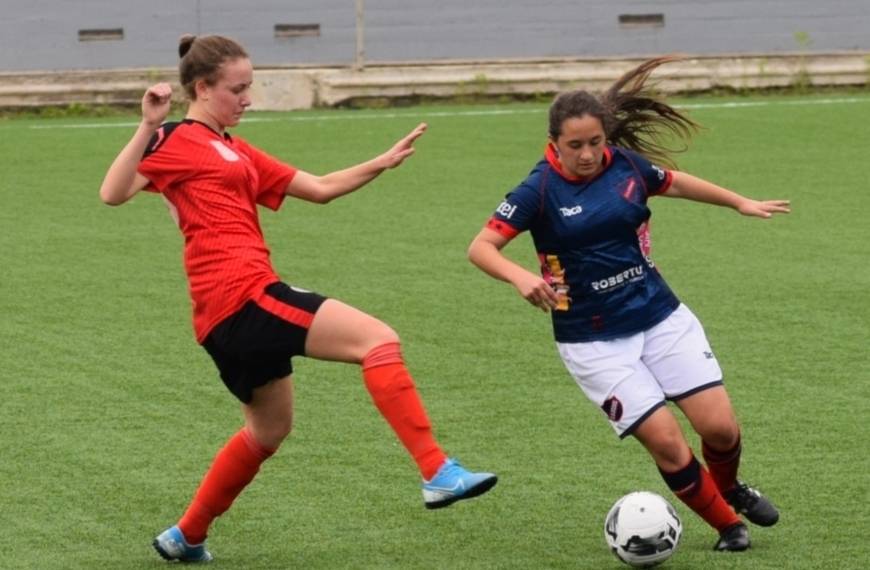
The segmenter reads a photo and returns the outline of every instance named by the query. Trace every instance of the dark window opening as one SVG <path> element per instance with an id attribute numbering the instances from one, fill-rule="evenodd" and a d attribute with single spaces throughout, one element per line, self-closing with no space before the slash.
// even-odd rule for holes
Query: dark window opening
<path id="1" fill-rule="evenodd" d="M 664 27 L 664 14 L 660 13 L 655 13 L 653 14 L 620 14 L 618 17 L 620 27 Z"/>
<path id="2" fill-rule="evenodd" d="M 124 39 L 124 32 L 123 28 L 107 28 L 105 29 L 82 29 L 78 30 L 78 41 L 116 41 Z"/>
<path id="3" fill-rule="evenodd" d="M 274 38 L 288 38 L 312 36 L 320 36 L 320 24 L 274 24 Z"/>

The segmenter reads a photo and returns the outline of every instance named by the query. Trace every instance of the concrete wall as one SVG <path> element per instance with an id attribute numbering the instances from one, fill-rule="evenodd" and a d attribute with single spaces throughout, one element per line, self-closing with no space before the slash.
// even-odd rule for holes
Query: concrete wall
<path id="1" fill-rule="evenodd" d="M 640 58 L 570 58 L 539 60 L 490 60 L 431 63 L 371 65 L 362 70 L 345 67 L 293 67 L 254 69 L 253 108 L 257 110 L 283 110 L 347 104 L 366 99 L 406 99 L 418 97 L 439 98 L 547 95 L 572 88 L 603 90 L 624 72 L 640 63 Z M 870 78 L 870 51 L 837 53 L 698 56 L 669 64 L 656 71 L 655 78 L 659 89 L 666 91 L 703 91 L 715 88 L 746 90 L 773 87 L 823 85 L 867 85 Z M 148 85 L 158 81 L 173 82 L 177 101 L 183 101 L 182 89 L 177 85 L 177 71 L 173 68 L 48 72 L 0 72 L 0 108 L 19 108 L 76 103 L 137 105 Z"/>
<path id="2" fill-rule="evenodd" d="M 497 58 L 589 57 L 674 52 L 697 54 L 853 50 L 870 50 L 870 0 L 366 0 L 365 5 L 365 45 L 367 62 Z M 37 0 L 0 0 L 0 71 L 175 67 L 177 40 L 182 33 L 220 33 L 237 38 L 248 48 L 257 66 L 351 64 L 355 57 L 355 0 L 347 0 Z M 320 24 L 320 36 L 287 39 L 274 37 L 275 24 Z M 123 29 L 122 41 L 79 41 L 79 29 Z M 620 14 L 661 14 L 664 25 L 642 26 L 620 25 Z"/>

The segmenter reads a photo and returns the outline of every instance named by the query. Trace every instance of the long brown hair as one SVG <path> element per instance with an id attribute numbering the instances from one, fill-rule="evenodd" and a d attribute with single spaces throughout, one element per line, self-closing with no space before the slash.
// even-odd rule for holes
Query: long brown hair
<path id="1" fill-rule="evenodd" d="M 202 78 L 209 85 L 214 85 L 219 78 L 221 66 L 225 61 L 249 57 L 241 45 L 232 39 L 217 35 L 197 36 L 186 34 L 179 39 L 178 53 L 181 59 L 179 65 L 180 82 L 191 101 L 196 99 L 195 83 Z"/>
<path id="2" fill-rule="evenodd" d="M 686 142 L 700 126 L 692 120 L 655 96 L 646 86 L 646 82 L 652 72 L 662 64 L 684 59 L 678 56 L 663 56 L 646 61 L 623 75 L 603 94 L 595 95 L 583 90 L 571 91 L 558 95 L 549 109 L 549 134 L 555 141 L 561 133 L 562 124 L 568 119 L 588 115 L 600 119 L 609 143 L 636 151 L 650 159 L 675 168 L 671 154 L 685 150 L 685 146 L 676 149 L 663 140 L 671 135 Z"/>

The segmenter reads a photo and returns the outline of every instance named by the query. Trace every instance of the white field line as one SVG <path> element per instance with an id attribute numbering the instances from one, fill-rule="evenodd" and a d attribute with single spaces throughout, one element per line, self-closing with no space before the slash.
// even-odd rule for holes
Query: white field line
<path id="1" fill-rule="evenodd" d="M 281 117 L 251 117 L 243 119 L 242 123 L 275 122 L 303 122 L 322 121 L 409 118 L 421 119 L 441 117 L 492 116 L 546 113 L 547 107 L 529 109 L 497 109 L 483 110 L 392 113 L 358 113 L 350 112 L 325 115 L 316 115 Z M 682 109 L 730 109 L 756 107 L 827 105 L 865 103 L 870 102 L 868 97 L 809 99 L 786 101 L 745 101 L 710 103 L 694 103 L 675 105 Z M 139 122 L 121 122 L 117 123 L 80 123 L 56 125 L 32 125 L 28 128 L 41 130 L 64 129 L 129 128 L 137 126 Z"/>

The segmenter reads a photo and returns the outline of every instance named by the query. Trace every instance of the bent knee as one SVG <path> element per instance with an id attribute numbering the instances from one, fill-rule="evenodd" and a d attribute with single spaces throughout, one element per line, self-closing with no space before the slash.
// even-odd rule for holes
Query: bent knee
<path id="1" fill-rule="evenodd" d="M 725 450 L 733 448 L 739 440 L 740 434 L 739 428 L 735 422 L 718 422 L 704 426 L 703 430 L 699 430 L 699 434 L 705 443 L 714 449 L 719 450 Z"/>
<path id="2" fill-rule="evenodd" d="M 248 427 L 253 436 L 260 445 L 269 449 L 277 449 L 290 434 L 293 428 L 292 417 L 276 421 L 271 421 L 267 424 L 249 424 Z"/>
<path id="3" fill-rule="evenodd" d="M 389 344 L 399 344 L 401 341 L 398 334 L 388 325 L 380 321 L 377 321 L 369 327 L 367 331 L 361 347 L 361 360 L 373 350 L 381 346 Z"/>
<path id="4" fill-rule="evenodd" d="M 399 336 L 395 330 L 385 323 L 378 321 L 378 326 L 376 326 L 372 332 L 370 341 L 372 345 L 372 348 L 385 344 L 394 343 L 400 343 L 400 340 Z"/>
<path id="5" fill-rule="evenodd" d="M 666 471 L 676 471 L 685 466 L 691 459 L 692 453 L 681 431 L 677 429 L 665 429 L 652 433 L 647 433 L 641 441 L 657 465 Z"/>
<path id="6" fill-rule="evenodd" d="M 690 461 L 692 454 L 690 449 L 685 441 L 681 438 L 677 439 L 673 439 L 663 440 L 648 448 L 657 465 L 667 470 L 676 470 L 683 467 Z"/>

